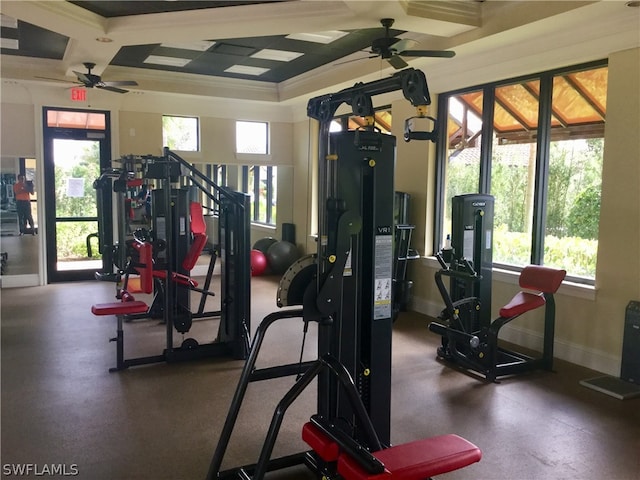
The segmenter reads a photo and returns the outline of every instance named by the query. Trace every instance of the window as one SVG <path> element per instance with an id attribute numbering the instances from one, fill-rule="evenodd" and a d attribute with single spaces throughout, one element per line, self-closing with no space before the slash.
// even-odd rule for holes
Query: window
<path id="1" fill-rule="evenodd" d="M 219 187 L 227 187 L 227 165 L 211 164 L 205 164 L 203 173 L 215 184 Z M 216 197 L 216 189 L 207 185 L 205 187 L 208 194 L 207 196 L 203 191 L 201 194 L 202 204 L 208 214 L 213 213 L 217 213 L 217 206 L 209 195 Z"/>
<path id="2" fill-rule="evenodd" d="M 268 152 L 268 124 L 265 122 L 236 121 L 236 153 L 247 154 L 262 154 L 266 155 Z"/>
<path id="3" fill-rule="evenodd" d="M 179 151 L 199 151 L 199 131 L 198 118 L 194 117 L 172 116 L 163 115 L 162 119 L 163 129 L 163 145 L 172 150 Z"/>
<path id="4" fill-rule="evenodd" d="M 242 179 L 243 191 L 251 196 L 251 210 L 250 214 L 252 222 L 272 225 L 276 224 L 277 174 L 277 167 L 269 165 L 252 165 L 242 167 Z M 268 123 L 262 122 L 236 121 L 236 154 L 265 155 L 269 154 L 268 129 Z"/>
<path id="5" fill-rule="evenodd" d="M 354 130 L 365 126 L 365 122 L 362 117 L 350 115 L 342 115 L 334 118 L 330 125 L 330 132 L 348 130 Z M 384 107 L 379 107 L 374 113 L 374 126 L 383 133 L 391 133 L 392 116 L 390 106 L 386 106 Z"/>
<path id="6" fill-rule="evenodd" d="M 602 162 L 606 108 L 607 68 L 605 61 L 594 64 L 553 71 L 441 95 L 439 109 L 447 114 L 447 129 L 441 135 L 438 147 L 438 197 L 436 203 L 435 250 L 451 230 L 451 197 L 465 193 L 489 193 L 495 197 L 493 248 L 493 263 L 507 269 L 517 269 L 531 263 L 566 269 L 572 279 L 588 283 L 594 282 L 597 251 Z"/>
<path id="7" fill-rule="evenodd" d="M 271 225 L 276 225 L 277 174 L 277 166 L 253 165 L 253 166 L 243 166 L 243 192 L 248 193 L 251 198 L 251 208 L 250 215 L 253 222 Z"/>

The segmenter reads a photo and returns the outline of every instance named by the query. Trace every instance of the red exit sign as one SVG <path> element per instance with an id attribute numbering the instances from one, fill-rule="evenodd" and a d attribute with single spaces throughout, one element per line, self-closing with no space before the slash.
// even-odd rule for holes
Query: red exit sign
<path id="1" fill-rule="evenodd" d="M 72 89 L 71 87 L 71 100 L 81 102 L 86 101 L 86 89 L 82 88 L 73 87 Z"/>

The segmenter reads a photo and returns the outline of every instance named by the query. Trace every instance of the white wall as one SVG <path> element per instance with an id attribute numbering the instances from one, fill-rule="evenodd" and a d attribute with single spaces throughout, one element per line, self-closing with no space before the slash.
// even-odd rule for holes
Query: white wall
<path id="1" fill-rule="evenodd" d="M 624 310 L 629 300 L 640 299 L 640 146 L 640 48 L 613 53 L 609 57 L 609 82 L 602 191 L 602 204 L 596 289 L 567 285 L 561 287 L 557 300 L 556 356 L 614 375 L 619 374 Z M 298 247 L 310 252 L 314 251 L 314 155 L 317 150 L 315 122 L 303 119 L 302 106 L 294 107 L 274 104 L 233 102 L 218 99 L 152 94 L 124 96 L 98 91 L 83 107 L 110 109 L 112 114 L 114 132 L 113 155 L 159 153 L 161 148 L 160 120 L 162 113 L 199 115 L 202 119 L 203 151 L 190 160 L 200 163 L 243 163 L 233 152 L 233 123 L 235 119 L 271 121 L 273 137 L 271 160 L 274 164 L 287 166 L 279 183 L 278 222 L 292 222 L 296 225 Z M 2 90 L 2 156 L 33 156 L 41 161 L 41 110 L 43 105 L 80 107 L 65 98 L 64 90 L 32 85 L 6 84 Z M 434 171 L 433 146 L 418 142 L 405 143 L 398 140 L 396 188 L 412 194 L 411 219 L 417 225 L 414 244 L 422 254 L 431 254 L 431 227 L 433 223 Z M 427 258 L 412 263 L 410 277 L 414 282 L 414 309 L 433 315 L 443 307 L 433 281 L 436 264 Z M 504 330 L 506 336 L 527 346 L 537 346 L 542 331 L 536 321 L 526 321 Z M 517 291 L 516 279 L 512 275 L 497 273 L 494 277 L 493 300 L 494 312 Z M 403 119 L 414 114 L 413 109 L 404 101 L 393 100 L 394 133 L 400 138 Z M 477 78 L 468 75 L 455 81 L 457 86 L 476 84 Z M 280 232 L 254 230 L 253 237 L 276 236 Z"/>

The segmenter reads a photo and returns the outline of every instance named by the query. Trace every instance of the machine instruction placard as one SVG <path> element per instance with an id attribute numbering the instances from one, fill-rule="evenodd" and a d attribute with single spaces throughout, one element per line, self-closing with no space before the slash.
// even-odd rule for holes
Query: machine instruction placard
<path id="1" fill-rule="evenodd" d="M 392 227 L 379 227 L 378 232 L 383 234 L 376 235 L 375 242 L 374 301 L 373 316 L 374 320 L 385 319 L 390 318 L 392 313 L 392 281 L 393 259 L 393 236 L 391 235 Z"/>

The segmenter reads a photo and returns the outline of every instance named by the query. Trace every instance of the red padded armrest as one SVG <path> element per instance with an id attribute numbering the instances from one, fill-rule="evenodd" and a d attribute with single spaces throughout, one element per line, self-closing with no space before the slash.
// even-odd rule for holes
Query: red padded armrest
<path id="1" fill-rule="evenodd" d="M 179 284 L 193 288 L 195 288 L 198 286 L 198 282 L 194 279 L 186 275 L 181 274 L 176 272 L 172 272 L 171 276 L 171 280 Z M 159 278 L 166 281 L 167 276 L 165 270 L 157 270 L 152 273 L 155 278 Z"/>
<path id="2" fill-rule="evenodd" d="M 385 472 L 378 474 L 369 474 L 352 458 L 342 453 L 338 460 L 338 473 L 346 479 L 353 480 L 381 480 L 385 479 L 402 480 L 421 480 L 465 467 L 480 460 L 482 456 L 481 450 L 470 442 L 456 435 L 449 434 L 416 441 L 384 449 L 373 453 L 385 466 Z"/>

